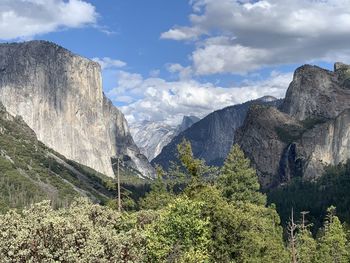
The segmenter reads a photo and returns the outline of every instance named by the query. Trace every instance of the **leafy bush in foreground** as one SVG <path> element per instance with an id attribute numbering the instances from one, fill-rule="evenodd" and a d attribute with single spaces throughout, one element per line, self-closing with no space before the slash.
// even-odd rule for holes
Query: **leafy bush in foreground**
<path id="1" fill-rule="evenodd" d="M 48 202 L 39 203 L 28 209 L 24 210 L 22 214 L 12 211 L 0 216 L 0 258 L 1 262 L 112 262 L 145 262 L 145 238 L 142 233 L 135 228 L 131 218 L 126 215 L 121 215 L 110 209 L 97 205 L 92 204 L 86 200 L 79 199 L 68 208 L 56 210 L 53 210 Z"/>

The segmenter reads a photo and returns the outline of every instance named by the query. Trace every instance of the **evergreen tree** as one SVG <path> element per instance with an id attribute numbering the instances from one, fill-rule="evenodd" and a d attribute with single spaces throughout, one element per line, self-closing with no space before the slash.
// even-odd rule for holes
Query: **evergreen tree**
<path id="1" fill-rule="evenodd" d="M 210 234 L 208 226 L 209 223 L 207 219 L 201 217 L 202 209 L 202 203 L 191 200 L 184 196 L 176 199 L 166 207 L 160 211 L 160 217 L 151 224 L 146 227 L 147 246 L 148 262 L 167 262 L 200 263 L 208 262 L 208 247 L 210 243 Z"/>
<path id="2" fill-rule="evenodd" d="M 174 197 L 174 195 L 167 190 L 167 186 L 164 180 L 164 173 L 163 169 L 159 166 L 156 167 L 157 177 L 151 186 L 151 190 L 144 198 L 140 200 L 140 207 L 143 209 L 148 209 L 157 210 L 157 209 L 165 207 Z"/>
<path id="3" fill-rule="evenodd" d="M 236 202 L 238 201 L 245 202 L 249 202 L 257 204 L 265 204 L 266 200 L 265 196 L 259 192 L 260 185 L 259 184 L 255 169 L 251 168 L 249 159 L 245 158 L 244 153 L 236 143 L 232 148 L 225 161 L 220 174 L 218 182 L 219 188 L 221 188 L 224 196 L 226 198 L 230 201 Z"/>
<path id="4" fill-rule="evenodd" d="M 311 232 L 306 228 L 303 228 L 297 233 L 296 238 L 297 262 L 306 263 L 312 263 L 316 262 L 317 250 L 317 243 L 315 239 L 312 236 Z"/>
<path id="5" fill-rule="evenodd" d="M 325 222 L 323 235 L 319 238 L 318 255 L 318 262 L 329 263 L 348 263 L 350 259 L 349 256 L 349 251 L 347 245 L 346 234 L 342 225 L 339 219 L 335 214 L 335 207 L 329 207 L 328 212 Z"/>
<path id="6" fill-rule="evenodd" d="M 191 144 L 188 140 L 184 139 L 183 140 L 177 147 L 178 151 L 178 157 L 181 162 L 182 165 L 188 173 L 192 180 L 196 180 L 199 181 L 211 171 L 211 168 L 205 164 L 204 160 L 198 159 L 194 157 Z"/>
<path id="7" fill-rule="evenodd" d="M 190 142 L 185 139 L 178 146 L 178 157 L 181 162 L 182 166 L 182 170 L 185 171 L 185 176 L 190 180 L 189 183 L 185 189 L 185 193 L 190 197 L 202 187 L 209 183 L 213 182 L 213 179 L 217 177 L 218 170 L 217 168 L 206 165 L 205 161 L 200 159 L 195 158 L 193 154 L 192 149 Z"/>
<path id="8" fill-rule="evenodd" d="M 234 262 L 269 262 L 288 262 L 288 255 L 284 247 L 282 237 L 282 228 L 279 226 L 280 222 L 274 207 L 267 207 L 250 203 L 241 203 L 237 205 L 234 203 L 229 203 L 227 199 L 223 197 L 221 192 L 216 186 L 206 185 L 198 190 L 192 197 L 192 200 L 203 203 L 202 217 L 209 219 L 210 224 L 211 240 L 209 251 L 211 262 L 229 263 Z"/>

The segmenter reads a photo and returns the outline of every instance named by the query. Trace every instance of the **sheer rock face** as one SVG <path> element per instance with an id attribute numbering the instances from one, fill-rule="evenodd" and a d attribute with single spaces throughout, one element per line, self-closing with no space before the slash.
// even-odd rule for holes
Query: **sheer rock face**
<path id="1" fill-rule="evenodd" d="M 165 168 L 169 167 L 172 161 L 177 161 L 177 146 L 184 138 L 191 142 L 193 152 L 196 157 L 203 159 L 210 165 L 222 165 L 233 144 L 235 131 L 242 125 L 246 117 L 247 112 L 250 106 L 256 104 L 266 104 L 275 106 L 279 106 L 281 104 L 281 100 L 268 96 L 262 98 L 237 105 L 232 106 L 213 112 L 173 138 L 173 139 L 168 145 L 164 147 L 162 151 L 156 158 L 152 160 L 152 164 L 158 164 Z"/>
<path id="2" fill-rule="evenodd" d="M 350 67 L 341 63 L 336 63 L 334 72 L 323 69 L 316 66 L 305 65 L 299 68 L 295 71 L 294 78 L 287 91 L 285 100 L 282 106 L 281 110 L 299 120 L 304 120 L 308 118 L 322 117 L 327 118 L 333 118 L 337 116 L 346 109 L 350 108 L 350 84 L 348 87 L 350 76 Z"/>
<path id="3" fill-rule="evenodd" d="M 344 64 L 336 63 L 334 73 L 314 66 L 303 66 L 296 70 L 293 81 L 290 85 L 280 111 L 273 108 L 251 108 L 243 125 L 236 133 L 236 141 L 251 159 L 258 172 L 260 182 L 263 188 L 270 188 L 289 181 L 291 178 L 299 176 L 312 180 L 322 175 L 326 165 L 335 165 L 345 161 L 350 158 L 350 91 L 347 86 L 348 75 L 350 67 Z"/>
<path id="4" fill-rule="evenodd" d="M 68 158 L 88 166 L 106 175 L 113 176 L 111 161 L 111 156 L 130 156 L 135 167 L 146 176 L 151 176 L 153 171 L 134 143 L 129 131 L 127 123 L 123 115 L 103 94 L 100 67 L 97 63 L 76 55 L 61 47 L 45 41 L 32 41 L 24 43 L 0 44 L 0 100 L 12 115 L 20 115 L 24 120 L 35 132 L 39 140 Z"/>
<path id="5" fill-rule="evenodd" d="M 319 125 L 312 129 L 304 133 L 300 141 L 299 146 L 302 150 L 302 153 L 305 159 L 304 171 L 303 172 L 304 176 L 309 179 L 315 179 L 323 173 L 325 165 L 336 165 L 350 159 L 350 109 L 345 110 L 335 118 L 330 120 L 323 124 Z"/>
<path id="6" fill-rule="evenodd" d="M 242 127 L 237 130 L 235 136 L 235 142 L 239 144 L 246 154 L 251 160 L 253 165 L 257 170 L 260 183 L 263 189 L 280 183 L 279 172 L 279 166 L 281 157 L 287 145 L 280 137 L 277 131 L 277 128 L 284 124 L 287 127 L 295 127 L 297 130 L 300 126 L 300 123 L 292 118 L 288 115 L 281 112 L 274 107 L 258 106 L 254 106 L 250 108 L 246 118 Z"/>

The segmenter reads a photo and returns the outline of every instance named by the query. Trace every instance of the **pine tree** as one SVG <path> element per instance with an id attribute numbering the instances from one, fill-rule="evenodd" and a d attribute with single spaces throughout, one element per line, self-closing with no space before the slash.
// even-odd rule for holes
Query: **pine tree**
<path id="1" fill-rule="evenodd" d="M 220 174 L 218 182 L 218 186 L 222 190 L 224 197 L 231 201 L 237 202 L 238 201 L 245 202 L 249 202 L 257 204 L 265 204 L 266 200 L 265 196 L 258 191 L 260 187 L 256 173 L 256 171 L 252 168 L 251 168 L 249 159 L 245 158 L 244 153 L 236 143 L 232 148 L 225 161 Z"/>
<path id="2" fill-rule="evenodd" d="M 164 173 L 163 169 L 159 166 L 156 167 L 157 177 L 151 186 L 151 191 L 148 193 L 146 195 L 140 202 L 140 205 L 142 209 L 148 209 L 157 210 L 157 209 L 165 207 L 173 198 L 173 194 L 167 191 L 167 186 L 165 182 L 164 181 Z"/>
<path id="3" fill-rule="evenodd" d="M 213 179 L 217 177 L 218 170 L 217 168 L 206 165 L 205 161 L 201 159 L 195 158 L 193 154 L 192 149 L 190 142 L 185 139 L 178 146 L 178 157 L 182 165 L 182 169 L 185 173 L 185 177 L 190 179 L 189 183 L 185 189 L 185 193 L 190 196 L 196 192 L 202 187 L 213 181 Z"/>
<path id="4" fill-rule="evenodd" d="M 317 251 L 317 243 L 315 239 L 312 236 L 311 232 L 307 229 L 306 228 L 304 229 L 300 229 L 296 236 L 296 242 L 297 258 L 297 262 L 306 263 L 313 263 L 316 261 Z"/>
<path id="5" fill-rule="evenodd" d="M 204 169 L 205 171 L 205 165 L 203 161 L 195 158 L 193 154 L 191 144 L 188 140 L 184 139 L 183 140 L 177 147 L 178 152 L 178 156 L 183 166 L 185 167 L 192 179 L 200 179 L 201 175 L 203 175 Z"/>
<path id="6" fill-rule="evenodd" d="M 342 225 L 339 219 L 335 214 L 335 207 L 330 207 L 325 221 L 324 230 L 323 234 L 319 240 L 318 257 L 318 262 L 329 263 L 346 263 L 350 260 L 349 256 L 349 252 L 347 246 L 346 234 Z"/>

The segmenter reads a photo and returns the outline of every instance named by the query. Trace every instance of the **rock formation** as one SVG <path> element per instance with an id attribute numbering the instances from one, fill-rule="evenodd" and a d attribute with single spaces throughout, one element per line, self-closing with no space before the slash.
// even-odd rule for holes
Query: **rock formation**
<path id="1" fill-rule="evenodd" d="M 172 126 L 167 124 L 163 122 L 144 121 L 140 123 L 135 123 L 131 125 L 131 132 L 136 143 L 140 149 L 140 150 L 150 161 L 154 159 L 162 150 L 165 146 L 171 142 L 171 140 L 181 132 L 187 129 L 199 120 L 199 118 L 192 116 L 184 116 L 181 124 L 177 126 Z"/>
<path id="2" fill-rule="evenodd" d="M 188 129 L 182 132 L 172 140 L 152 162 L 152 164 L 158 164 L 165 168 L 168 168 L 171 161 L 177 161 L 177 145 L 185 138 L 191 142 L 193 152 L 196 157 L 203 159 L 210 165 L 221 165 L 223 162 L 232 146 L 234 138 L 235 131 L 242 125 L 250 106 L 256 104 L 280 105 L 281 101 L 273 97 L 267 96 L 260 99 L 229 107 L 213 112 L 193 125 Z"/>
<path id="3" fill-rule="evenodd" d="M 250 158 L 257 169 L 261 185 L 265 188 L 270 188 L 289 181 L 294 177 L 300 176 L 312 180 L 322 175 L 326 165 L 335 165 L 345 161 L 350 158 L 350 90 L 348 85 L 350 77 L 350 66 L 336 62 L 334 72 L 314 66 L 306 65 L 299 68 L 295 71 L 294 78 L 287 91 L 285 100 L 281 107 L 281 111 L 271 108 L 251 108 L 243 125 L 236 133 L 236 141 Z"/>
<path id="4" fill-rule="evenodd" d="M 109 176 L 113 176 L 111 157 L 116 156 L 125 159 L 131 159 L 130 165 L 140 171 L 143 176 L 153 176 L 153 170 L 143 155 L 141 155 L 130 134 L 127 123 L 123 115 L 105 96 L 102 91 L 101 69 L 98 64 L 88 59 L 78 56 L 59 46 L 45 41 L 32 41 L 23 43 L 0 44 L 0 100 L 12 115 L 19 115 L 35 132 L 39 140 L 56 151 L 70 159 L 90 167 Z"/>
<path id="5" fill-rule="evenodd" d="M 38 140 L 34 132 L 23 120 L 20 116 L 15 117 L 8 113 L 0 101 L 0 201 L 0 211 L 5 211 L 12 208 L 22 208 L 31 204 L 44 200 L 51 200 L 53 206 L 58 207 L 65 206 L 71 203 L 76 197 L 83 196 L 95 202 L 103 203 L 110 198 L 115 198 L 115 192 L 109 189 L 108 184 L 110 179 L 92 169 L 67 159 L 46 146 Z"/>

